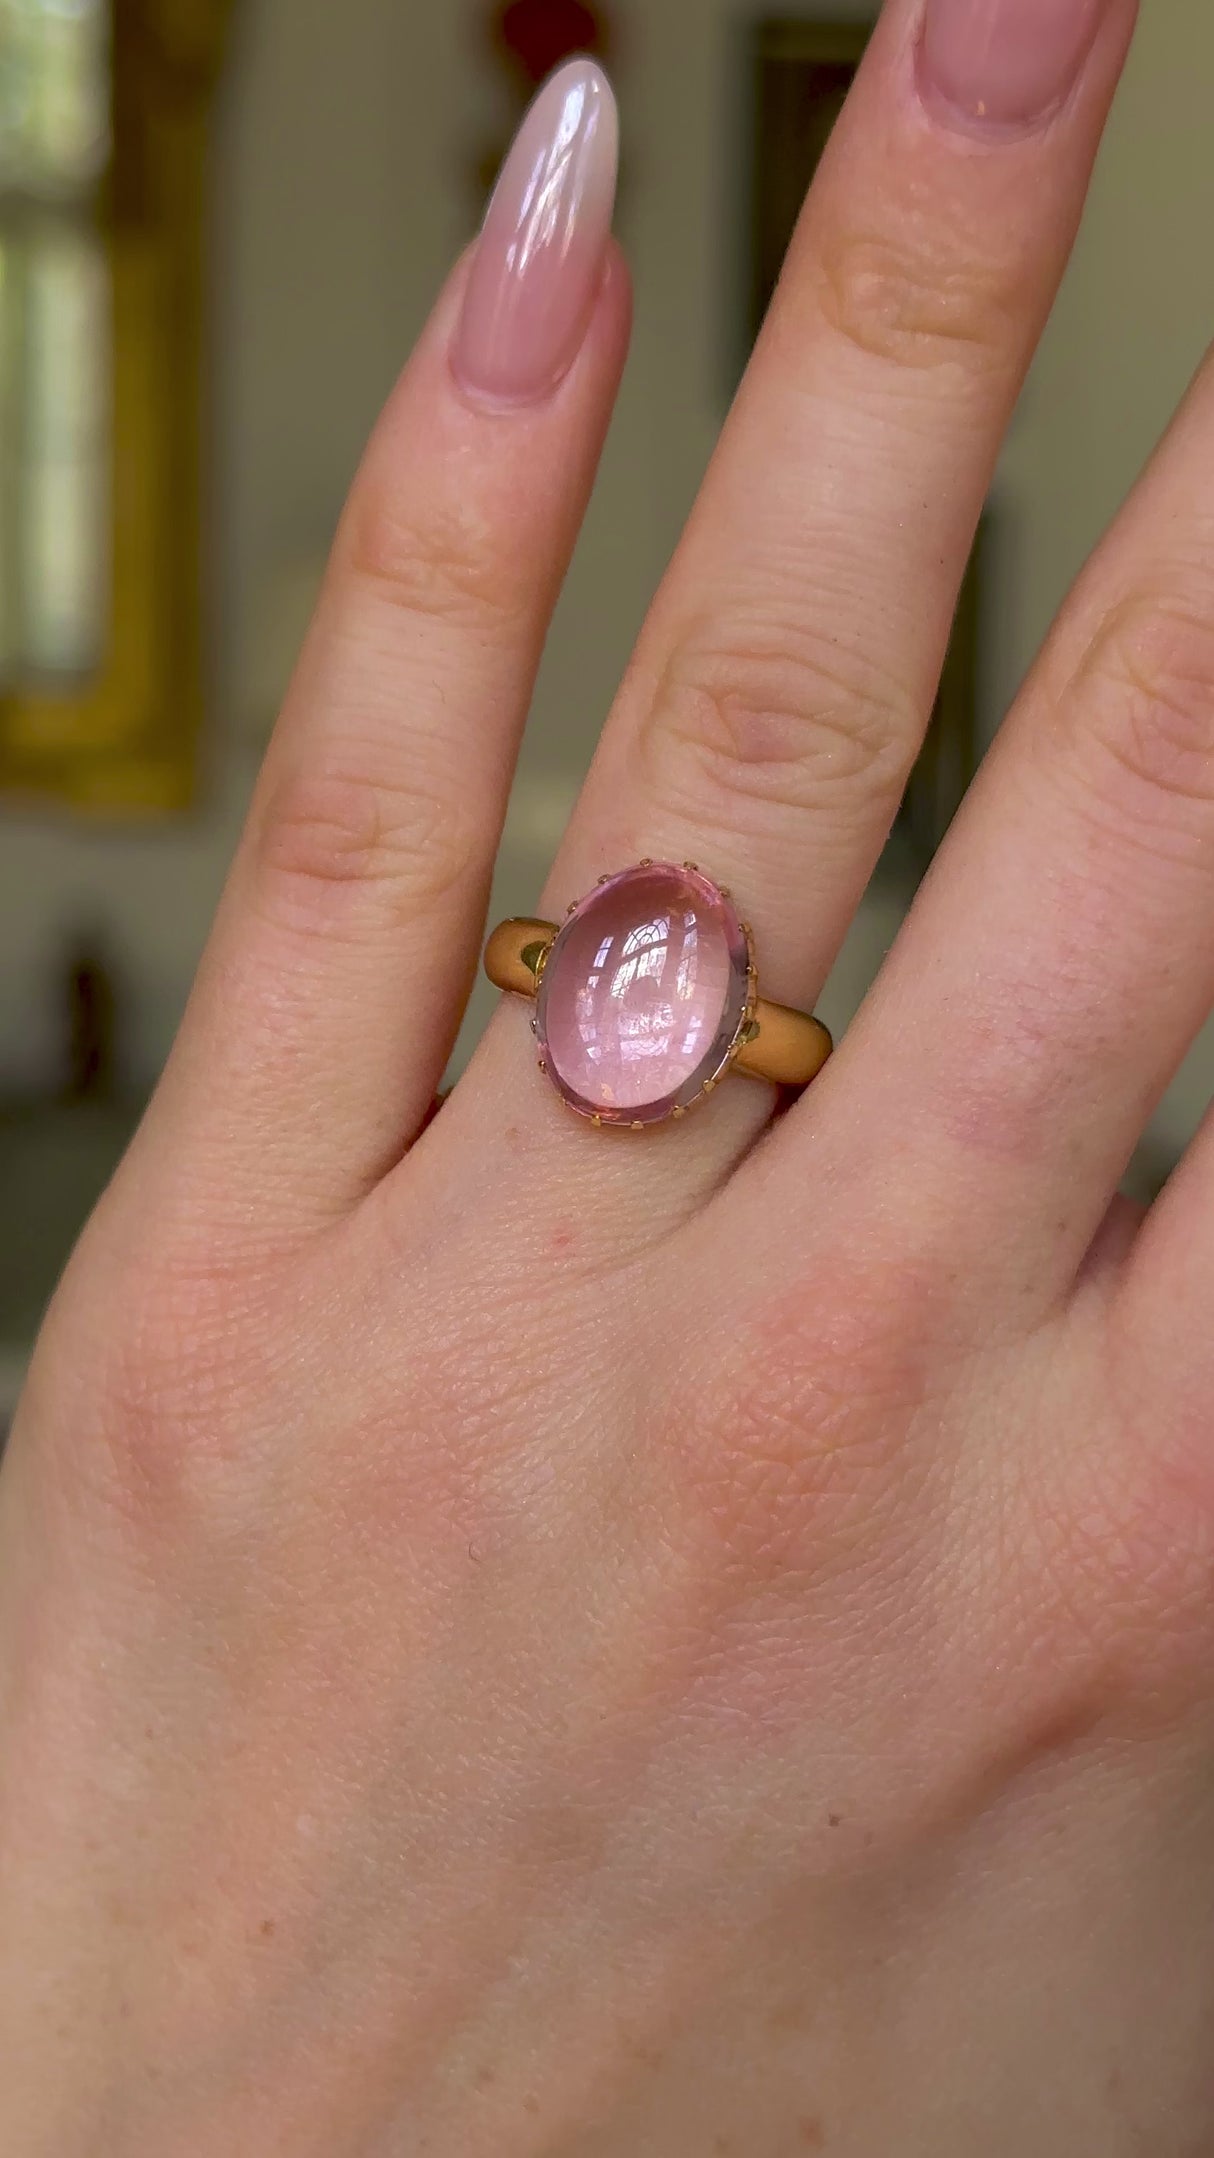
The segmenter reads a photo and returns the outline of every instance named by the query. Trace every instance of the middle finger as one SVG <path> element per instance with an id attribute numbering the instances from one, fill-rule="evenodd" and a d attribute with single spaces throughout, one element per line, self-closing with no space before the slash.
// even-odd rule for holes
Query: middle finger
<path id="1" fill-rule="evenodd" d="M 650 615 L 549 887 L 545 912 L 556 913 L 600 876 L 641 857 L 696 861 L 733 891 L 755 926 L 763 994 L 787 1003 L 813 1002 L 825 981 L 885 839 L 932 709 L 961 577 L 1007 420 L 1069 252 L 1099 136 L 1132 30 L 1135 0 L 927 0 L 890 0 L 813 189 L 761 341 L 687 530 Z M 712 1127 L 692 1143 L 713 1176 L 769 1111 L 767 1090 L 733 1087 L 714 1104 Z M 522 1019 L 512 1012 L 489 1039 L 480 1068 L 494 1088 L 515 1090 Z"/>

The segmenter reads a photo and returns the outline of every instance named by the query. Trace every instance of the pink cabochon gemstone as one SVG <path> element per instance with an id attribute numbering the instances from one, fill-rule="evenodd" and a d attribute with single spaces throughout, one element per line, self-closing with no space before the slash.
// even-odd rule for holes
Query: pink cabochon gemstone
<path id="1" fill-rule="evenodd" d="M 538 997 L 537 1034 L 549 1075 L 567 1102 L 581 1114 L 620 1124 L 655 1124 L 691 1103 L 725 1069 L 748 1008 L 749 949 L 742 923 L 731 901 L 710 879 L 688 868 L 656 863 L 629 869 L 598 886 L 565 921 L 549 955 Z"/>

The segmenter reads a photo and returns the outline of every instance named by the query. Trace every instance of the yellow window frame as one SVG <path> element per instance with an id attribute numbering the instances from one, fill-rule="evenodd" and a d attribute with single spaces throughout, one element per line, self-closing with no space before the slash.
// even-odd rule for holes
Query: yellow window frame
<path id="1" fill-rule="evenodd" d="M 0 789 L 103 813 L 155 815 L 188 807 L 194 793 L 204 701 L 201 586 L 201 426 L 207 140 L 211 95 L 221 65 L 231 0 L 111 0 L 113 151 L 101 213 L 111 276 L 110 617 L 106 648 L 96 672 L 83 683 L 0 693 Z"/>

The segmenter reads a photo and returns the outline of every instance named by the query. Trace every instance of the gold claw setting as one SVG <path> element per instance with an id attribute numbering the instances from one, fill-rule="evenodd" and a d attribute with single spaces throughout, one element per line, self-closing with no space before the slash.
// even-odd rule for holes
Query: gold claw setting
<path id="1" fill-rule="evenodd" d="M 738 912 L 730 894 L 690 861 L 678 867 L 644 858 L 634 869 L 601 876 L 587 897 L 570 905 L 562 925 L 529 917 L 499 924 L 486 945 L 485 969 L 497 987 L 536 1001 L 531 1023 L 538 1045 L 538 1066 L 569 1108 L 596 1128 L 645 1134 L 667 1121 L 681 1121 L 733 1072 L 798 1092 L 813 1082 L 832 1052 L 831 1036 L 816 1017 L 761 999 L 753 928 Z"/>

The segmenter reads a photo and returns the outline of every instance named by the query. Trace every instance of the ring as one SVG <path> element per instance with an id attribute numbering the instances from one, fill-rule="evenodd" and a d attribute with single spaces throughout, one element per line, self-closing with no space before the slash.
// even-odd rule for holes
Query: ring
<path id="1" fill-rule="evenodd" d="M 604 877 L 587 897 L 571 906 L 563 924 L 512 918 L 495 929 L 485 950 L 485 972 L 499 989 L 533 998 L 540 1067 L 568 1106 L 595 1125 L 644 1130 L 685 1114 L 733 1071 L 789 1088 L 804 1089 L 818 1075 L 832 1052 L 832 1037 L 818 1019 L 759 998 L 752 932 L 730 895 L 690 862 L 681 866 L 646 860 L 620 873 Z"/>

